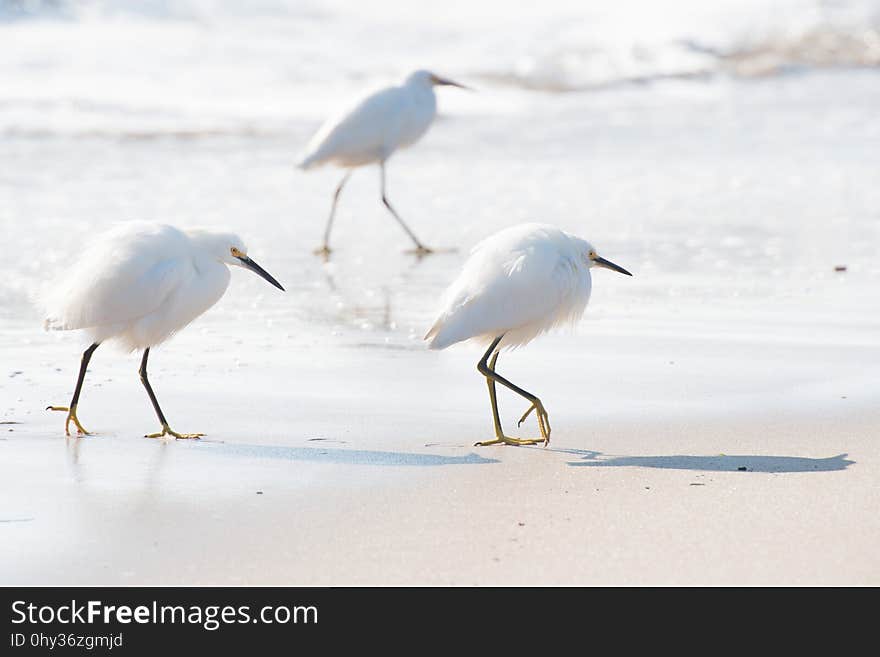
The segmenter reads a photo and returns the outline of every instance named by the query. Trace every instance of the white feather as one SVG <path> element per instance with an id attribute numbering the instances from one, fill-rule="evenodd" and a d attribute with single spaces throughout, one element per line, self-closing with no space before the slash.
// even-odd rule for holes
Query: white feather
<path id="1" fill-rule="evenodd" d="M 429 73 L 420 71 L 408 77 L 403 84 L 378 90 L 358 99 L 343 111 L 327 120 L 317 132 L 308 145 L 299 165 L 303 170 L 330 163 L 345 167 L 355 167 L 386 160 L 396 150 L 413 144 L 425 134 L 436 116 L 436 99 Z"/>
<path id="2" fill-rule="evenodd" d="M 92 242 L 69 271 L 53 285 L 51 291 L 43 300 L 46 313 L 46 329 L 61 330 L 85 329 L 94 343 L 114 339 L 129 350 L 142 349 L 162 342 L 195 319 L 218 301 L 228 286 L 230 273 L 223 259 L 231 245 L 243 248 L 236 236 L 205 233 L 201 231 L 187 233 L 171 226 L 144 222 L 132 222 L 118 225 Z"/>
<path id="3" fill-rule="evenodd" d="M 530 223 L 508 228 L 485 239 L 474 247 L 460 274 L 444 294 L 438 318 L 425 337 L 431 349 L 442 349 L 458 342 L 471 339 L 486 344 L 503 334 L 502 347 L 517 347 L 527 343 L 542 333 L 557 326 L 576 322 L 582 315 L 589 300 L 591 285 L 589 254 L 592 248 L 587 242 L 567 234 L 552 225 Z"/>

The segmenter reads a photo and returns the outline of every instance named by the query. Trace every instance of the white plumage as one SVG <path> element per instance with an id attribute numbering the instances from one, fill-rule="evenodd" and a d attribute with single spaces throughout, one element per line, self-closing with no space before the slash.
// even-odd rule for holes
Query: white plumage
<path id="1" fill-rule="evenodd" d="M 626 270 L 598 256 L 591 243 L 546 224 L 529 223 L 505 229 L 487 238 L 475 246 L 458 277 L 444 293 L 438 318 L 425 336 L 431 349 L 443 349 L 460 341 L 473 340 L 489 346 L 477 368 L 488 380 L 497 439 L 476 444 L 531 444 L 549 441 L 549 418 L 538 398 L 501 377 L 494 369 L 501 349 L 521 346 L 554 327 L 576 322 L 582 315 L 590 298 L 591 286 L 590 267 L 599 266 L 630 275 Z M 542 438 L 522 440 L 507 437 L 502 432 L 495 392 L 496 382 L 509 388 L 532 403 L 520 422 L 534 409 L 537 413 Z"/>
<path id="2" fill-rule="evenodd" d="M 170 434 L 179 437 L 195 437 L 171 432 L 148 383 L 146 369 L 149 348 L 166 340 L 214 305 L 226 291 L 230 278 L 229 265 L 241 266 L 250 269 L 280 289 L 281 285 L 250 258 L 241 239 L 233 234 L 203 229 L 181 230 L 169 225 L 141 222 L 130 222 L 118 225 L 96 238 L 79 254 L 71 269 L 53 285 L 43 299 L 46 315 L 44 327 L 54 330 L 85 330 L 93 344 L 84 354 L 74 397 L 69 407 L 49 407 L 55 410 L 68 411 L 67 430 L 72 420 L 80 433 L 86 433 L 76 417 L 76 408 L 86 369 L 93 352 L 104 341 L 113 340 L 129 351 L 144 349 L 140 375 L 163 426 L 162 435 Z"/>
<path id="3" fill-rule="evenodd" d="M 184 232 L 172 226 L 142 222 L 131 222 L 116 226 L 93 241 L 79 256 L 73 267 L 53 287 L 46 299 L 46 327 L 55 330 L 85 329 L 92 341 L 99 343 L 112 338 L 130 352 L 159 344 L 202 314 L 220 299 L 228 286 L 230 274 L 225 258 L 233 246 L 246 253 L 241 240 L 233 235 L 219 235 L 198 231 Z"/>
<path id="4" fill-rule="evenodd" d="M 503 333 L 499 347 L 513 347 L 524 345 L 542 333 L 557 326 L 576 322 L 582 315 L 589 300 L 591 289 L 590 261 L 588 255 L 592 248 L 588 242 L 568 234 L 551 225 L 530 223 L 512 227 L 488 237 L 475 246 L 458 277 L 445 292 L 438 319 L 427 334 L 430 349 L 442 349 L 461 341 L 471 339 L 487 345 Z"/>
<path id="5" fill-rule="evenodd" d="M 329 163 L 344 167 L 355 167 L 387 160 L 395 150 L 411 145 L 426 133 L 436 116 L 436 98 L 433 88 L 433 74 L 427 71 L 417 71 L 406 78 L 402 84 L 380 89 L 358 99 L 325 122 L 310 141 L 299 166 L 306 169 Z"/>
<path id="6" fill-rule="evenodd" d="M 327 256 L 330 252 L 329 239 L 338 198 L 353 168 L 375 163 L 381 166 L 381 192 L 383 202 L 414 243 L 418 254 L 430 253 L 403 221 L 388 201 L 385 189 L 385 163 L 396 150 L 412 145 L 425 134 L 435 119 L 437 106 L 434 85 L 463 86 L 424 70 L 419 70 L 409 75 L 401 84 L 380 89 L 360 98 L 326 121 L 310 141 L 298 165 L 301 169 L 309 169 L 326 164 L 334 164 L 348 170 L 336 189 L 326 226 L 323 245 L 317 252 Z"/>

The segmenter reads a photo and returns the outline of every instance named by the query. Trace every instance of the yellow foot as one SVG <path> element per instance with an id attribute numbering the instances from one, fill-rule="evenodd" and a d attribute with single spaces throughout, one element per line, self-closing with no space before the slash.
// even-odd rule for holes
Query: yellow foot
<path id="1" fill-rule="evenodd" d="M 528 417 L 534 410 L 536 413 L 540 431 L 543 438 L 545 446 L 549 444 L 551 428 L 549 421 L 549 416 L 539 398 L 531 405 L 519 420 L 517 426 L 519 427 Z"/>
<path id="2" fill-rule="evenodd" d="M 81 424 L 78 419 L 76 413 L 76 406 L 69 407 L 53 406 L 48 406 L 46 410 L 59 411 L 67 412 L 68 413 L 65 424 L 65 432 L 67 436 L 71 436 L 69 426 L 72 420 L 77 429 L 77 434 L 87 435 L 91 435 Z"/>
<path id="3" fill-rule="evenodd" d="M 166 423 L 162 428 L 162 432 L 144 435 L 148 438 L 159 438 L 167 436 L 172 436 L 176 439 L 197 439 L 206 434 L 200 433 L 185 434 L 174 432 Z"/>
<path id="4" fill-rule="evenodd" d="M 314 250 L 313 253 L 316 255 L 320 256 L 326 260 L 328 259 L 331 253 L 331 249 L 326 244 L 321 247 Z"/>
<path id="5" fill-rule="evenodd" d="M 501 435 L 490 441 L 484 441 L 475 443 L 474 446 L 487 446 L 499 444 L 505 444 L 517 446 L 521 446 L 541 444 L 546 444 L 545 438 L 529 439 L 518 439 Z"/>
<path id="6" fill-rule="evenodd" d="M 419 244 L 416 248 L 405 251 L 406 254 L 411 254 L 415 255 L 419 258 L 423 257 L 430 254 L 434 253 L 434 250 Z"/>

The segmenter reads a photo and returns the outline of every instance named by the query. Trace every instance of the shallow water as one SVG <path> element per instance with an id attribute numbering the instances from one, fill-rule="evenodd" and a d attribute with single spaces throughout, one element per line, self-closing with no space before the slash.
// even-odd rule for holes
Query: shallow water
<path id="1" fill-rule="evenodd" d="M 805 68 L 763 77 L 741 77 L 716 67 L 710 77 L 674 79 L 658 74 L 648 83 L 555 94 L 499 80 L 551 33 L 564 43 L 568 18 L 584 28 L 590 21 L 564 2 L 531 18 L 527 11 L 509 14 L 510 28 L 470 48 L 519 35 L 522 52 L 500 48 L 489 74 L 459 52 L 443 70 L 479 87 L 478 93 L 440 89 L 440 119 L 420 144 L 389 161 L 389 196 L 425 244 L 456 250 L 417 260 L 403 253 L 409 241 L 379 202 L 377 169 L 358 170 L 342 195 L 333 237 L 334 257 L 326 264 L 310 253 L 320 241 L 338 171 L 329 168 L 303 174 L 292 166 L 310 135 L 345 90 L 378 81 L 413 51 L 409 40 L 391 40 L 368 75 L 357 58 L 316 60 L 324 29 L 351 36 L 347 53 L 357 55 L 395 20 L 425 38 L 431 58 L 450 53 L 493 14 L 484 5 L 427 27 L 391 2 L 366 16 L 334 4 L 265 3 L 245 18 L 224 2 L 112 10 L 101 3 L 61 3 L 25 18 L 7 3 L 1 28 L 10 83 L 0 90 L 0 217 L 5 255 L 0 282 L 0 396 L 17 399 L 18 373 L 45 354 L 70 354 L 64 373 L 75 366 L 80 345 L 75 335 L 43 334 L 32 297 L 72 262 L 91 235 L 118 221 L 137 219 L 231 227 L 243 235 L 254 258 L 286 285 L 282 295 L 248 272 L 236 272 L 225 299 L 178 338 L 208 354 L 224 354 L 234 368 L 265 361 L 270 384 L 272 355 L 284 350 L 332 361 L 343 348 L 354 365 L 371 350 L 419 354 L 438 299 L 474 243 L 495 231 L 521 221 L 548 221 L 592 241 L 603 255 L 634 272 L 632 280 L 603 270 L 594 274 L 593 298 L 575 337 L 543 339 L 518 356 L 538 373 L 542 359 L 566 360 L 571 344 L 615 350 L 617 339 L 745 341 L 754 344 L 876 347 L 880 341 L 880 305 L 876 301 L 880 239 L 880 121 L 880 72 L 871 68 Z M 785 22 L 791 31 L 846 25 L 869 41 L 875 20 L 868 3 L 851 2 L 818 12 L 810 2 L 782 2 L 773 17 L 745 2 L 721 34 L 717 17 L 699 27 L 673 12 L 650 39 L 668 44 L 693 31 L 740 53 L 760 22 L 768 35 Z M 460 349 L 450 362 L 474 361 L 478 355 Z M 798 370 L 799 363 L 780 363 L 781 372 Z M 634 36 L 619 30 L 615 47 Z M 439 30 L 453 41 L 426 38 Z M 0 405 L 8 416 L 15 404 Z"/>
<path id="2" fill-rule="evenodd" d="M 459 249 L 418 261 L 403 254 L 409 242 L 378 201 L 378 170 L 359 170 L 343 193 L 333 237 L 334 258 L 326 265 L 310 253 L 320 239 L 337 171 L 301 173 L 291 165 L 314 125 L 304 120 L 275 135 L 130 138 L 8 136 L 2 139 L 5 165 L 0 180 L 0 217 L 6 229 L 1 318 L 7 327 L 39 326 L 27 297 L 64 268 L 93 232 L 133 217 L 184 225 L 228 225 L 243 235 L 253 256 L 285 284 L 289 293 L 281 296 L 258 279 L 238 271 L 228 296 L 196 328 L 245 339 L 247 328 L 228 321 L 248 315 L 248 322 L 271 323 L 278 335 L 299 342 L 391 344 L 415 347 L 431 320 L 436 299 L 474 243 L 494 231 L 520 221 L 548 221 L 591 240 L 605 256 L 635 272 L 633 280 L 598 271 L 587 321 L 633 317 L 636 322 L 714 319 L 726 311 L 746 320 L 765 314 L 849 324 L 849 318 L 876 323 L 876 306 L 869 302 L 878 277 L 880 126 L 875 117 L 880 98 L 880 76 L 872 70 L 795 75 L 764 81 L 666 84 L 614 93 L 530 94 L 519 108 L 499 117 L 489 112 L 447 110 L 423 143 L 394 157 L 389 165 L 389 196 L 421 239 L 430 245 Z"/>

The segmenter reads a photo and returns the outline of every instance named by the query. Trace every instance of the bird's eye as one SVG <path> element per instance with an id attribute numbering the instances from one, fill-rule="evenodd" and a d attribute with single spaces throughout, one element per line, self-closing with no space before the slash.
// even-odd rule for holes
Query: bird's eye
<path id="1" fill-rule="evenodd" d="M 591 260 L 595 259 L 596 255 L 596 252 L 593 250 L 591 250 L 588 255 Z"/>

